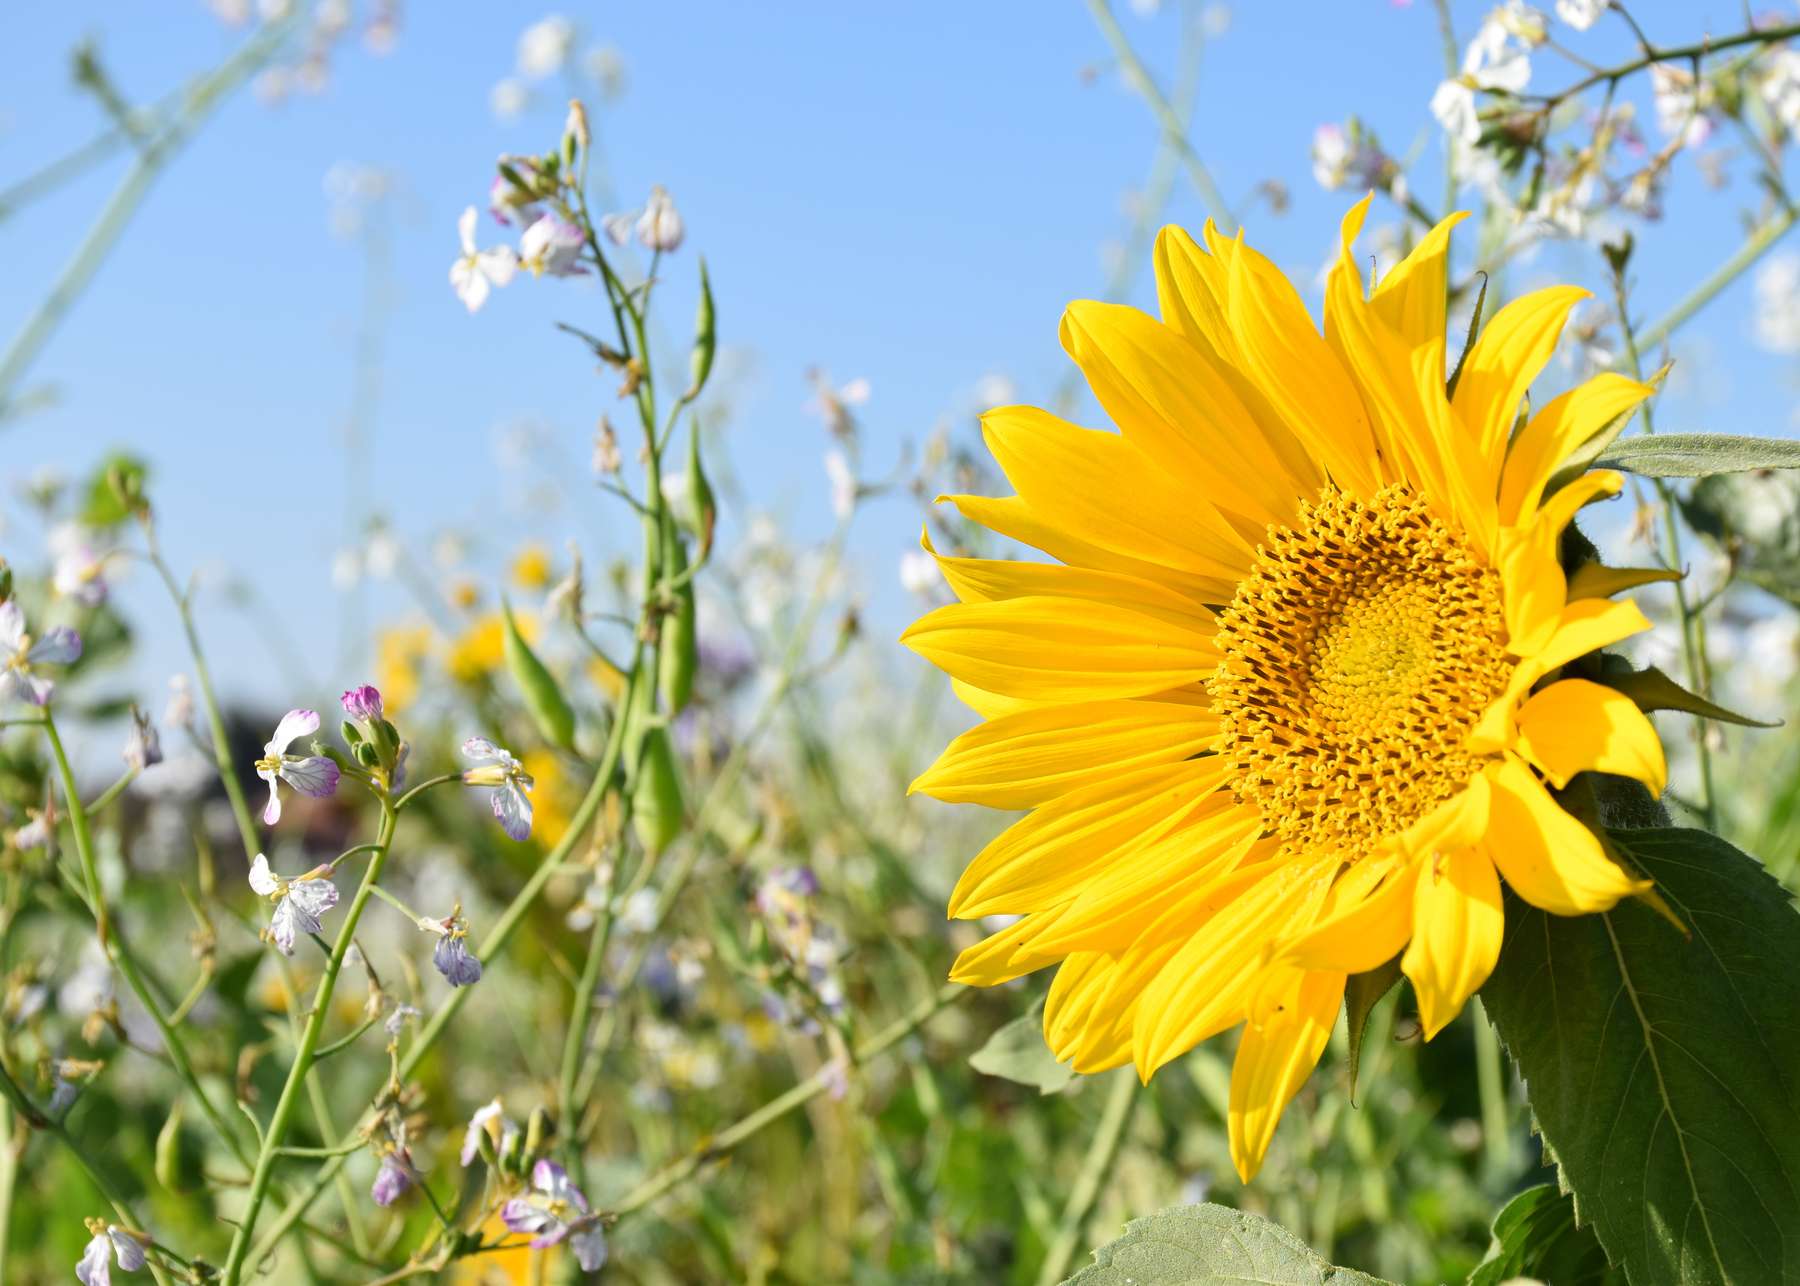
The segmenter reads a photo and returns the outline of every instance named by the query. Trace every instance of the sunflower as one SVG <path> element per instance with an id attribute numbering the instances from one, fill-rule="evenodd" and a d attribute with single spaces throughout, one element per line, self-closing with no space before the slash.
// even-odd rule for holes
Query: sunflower
<path id="1" fill-rule="evenodd" d="M 1647 717 L 1617 690 L 1559 673 L 1571 661 L 1649 627 L 1636 605 L 1606 597 L 1654 574 L 1564 574 L 1558 539 L 1580 507 L 1620 490 L 1618 473 L 1563 468 L 1573 451 L 1654 391 L 1618 374 L 1602 374 L 1520 419 L 1521 404 L 1583 290 L 1555 286 L 1520 298 L 1494 315 L 1445 389 L 1449 217 L 1368 293 L 1351 254 L 1368 200 L 1346 215 L 1320 335 L 1293 285 L 1261 253 L 1206 226 L 1203 247 L 1173 226 L 1159 235 L 1154 263 L 1162 321 L 1128 307 L 1079 301 L 1065 311 L 1060 338 L 1118 432 L 1079 428 L 1033 407 L 999 407 L 982 418 L 984 438 L 1017 495 L 946 497 L 969 520 L 1048 554 L 1056 563 L 937 557 L 958 599 L 912 624 L 902 641 L 945 671 L 983 722 L 957 738 L 912 788 L 940 799 L 1028 812 L 973 858 L 951 896 L 952 917 L 1019 917 L 956 960 L 953 979 L 988 986 L 1057 964 L 1043 1015 L 1049 1047 L 1081 1073 L 1133 1063 L 1142 1079 L 1204 1040 L 1242 1024 L 1228 1102 L 1230 1151 L 1246 1182 L 1261 1165 L 1280 1113 L 1315 1066 L 1335 1024 L 1347 977 L 1401 958 L 1428 1039 L 1452 1019 L 1494 968 L 1503 938 L 1501 878 L 1524 900 L 1559 916 L 1599 911 L 1646 889 L 1554 795 L 1584 770 L 1619 774 L 1663 790 L 1665 755 Z"/>

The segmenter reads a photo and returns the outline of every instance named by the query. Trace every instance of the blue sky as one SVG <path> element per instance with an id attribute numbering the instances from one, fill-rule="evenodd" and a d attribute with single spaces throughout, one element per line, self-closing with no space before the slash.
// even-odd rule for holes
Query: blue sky
<path id="1" fill-rule="evenodd" d="M 323 176 L 345 162 L 393 175 L 381 382 L 366 486 L 400 533 L 419 546 L 445 526 L 479 530 L 495 551 L 579 534 L 593 552 L 631 529 L 584 481 L 591 429 L 612 391 L 551 321 L 595 322 L 600 297 L 578 284 L 519 281 L 470 318 L 446 285 L 459 210 L 482 200 L 494 155 L 552 144 L 566 95 L 551 85 L 543 109 L 502 124 L 488 103 L 538 5 L 439 2 L 409 5 L 395 50 L 378 58 L 351 41 L 336 54 L 327 92 L 270 108 L 246 92 L 231 101 L 170 170 L 26 383 L 55 386 L 54 406 L 0 428 L 0 474 L 9 485 L 43 464 L 77 474 L 109 447 L 130 444 L 151 456 L 166 548 L 177 566 L 228 565 L 274 599 L 284 633 L 325 685 L 351 682 L 336 661 L 345 603 L 331 587 L 329 561 L 345 540 L 345 448 L 365 265 L 358 243 L 332 234 Z M 691 316 L 695 252 L 707 255 L 725 342 L 747 352 L 750 372 L 728 449 L 749 493 L 808 537 L 829 526 L 822 428 L 804 413 L 809 366 L 871 381 L 864 456 L 877 474 L 947 413 L 967 412 L 982 376 L 1003 372 L 1029 400 L 1062 374 L 1056 324 L 1063 303 L 1103 288 L 1102 243 L 1123 233 L 1122 194 L 1145 181 L 1156 141 L 1148 111 L 1107 69 L 1107 48 L 1084 5 L 1017 2 L 946 5 L 561 4 L 589 44 L 615 45 L 629 66 L 629 90 L 601 116 L 612 179 L 627 202 L 661 182 L 677 196 L 690 240 L 667 267 L 665 330 L 679 337 Z M 1230 198 L 1278 178 L 1294 196 L 1285 216 L 1252 215 L 1250 236 L 1309 282 L 1351 196 L 1318 189 L 1307 156 L 1314 126 L 1357 111 L 1397 153 L 1420 145 L 1419 191 L 1436 206 L 1440 146 L 1426 106 L 1442 71 L 1432 6 L 1373 0 L 1238 4 L 1228 32 L 1208 49 L 1193 138 Z M 13 8 L 0 22 L 12 58 L 0 91 L 0 183 L 25 173 L 90 137 L 101 118 L 67 76 L 66 50 L 90 34 L 118 85 L 145 100 L 222 60 L 241 38 L 195 0 L 132 6 L 73 0 Z M 1667 428 L 1786 432 L 1795 397 L 1785 364 L 1748 346 L 1748 283 L 1739 283 L 1687 335 L 1690 374 L 1664 402 Z M 1742 171 L 1727 192 L 1705 191 L 1684 164 L 1663 226 L 1640 233 L 1641 311 L 1655 316 L 1735 247 L 1754 196 Z M 0 336 L 8 338 L 59 270 L 121 171 L 118 161 L 1 224 Z M 869 507 L 855 545 L 876 622 L 883 629 L 908 613 L 893 568 L 918 531 L 916 511 L 892 499 Z M 244 621 L 212 600 L 205 625 L 228 689 L 283 701 L 267 648 Z M 502 425 L 535 424 L 568 460 L 561 505 L 550 509 L 496 448 Z M 1669 2 L 1633 6 L 1653 35 L 1672 41 L 1737 28 L 1738 4 Z M 181 666 L 170 618 L 141 575 L 125 591 L 149 634 L 146 682 Z M 1165 79 L 1175 57 L 1176 13 L 1141 18 L 1121 3 L 1121 23 Z M 1592 250 L 1548 249 L 1526 272 L 1592 278 Z M 1603 25 L 1579 46 L 1600 61 L 1627 53 L 1624 33 Z M 376 618 L 411 614 L 398 589 L 372 589 Z M 1168 217 L 1197 225 L 1204 210 L 1179 186 Z M 1540 53 L 1535 87 L 1558 86 L 1570 73 Z M 28 530 L 15 521 L 0 548 L 29 562 Z M 1460 36 L 1471 35 L 1486 5 L 1455 5 Z"/>

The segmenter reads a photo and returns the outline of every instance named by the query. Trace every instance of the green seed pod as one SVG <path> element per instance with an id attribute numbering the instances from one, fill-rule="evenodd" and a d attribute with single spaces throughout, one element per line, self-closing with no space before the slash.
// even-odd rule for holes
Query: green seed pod
<path id="1" fill-rule="evenodd" d="M 540 731 L 550 742 L 565 749 L 572 748 L 574 736 L 574 715 L 555 678 L 543 664 L 520 633 L 509 604 L 503 601 L 504 651 L 508 667 L 524 701 Z"/>
<path id="2" fill-rule="evenodd" d="M 154 1151 L 154 1173 L 159 1183 L 171 1192 L 182 1192 L 181 1177 L 180 1132 L 183 1113 L 182 1102 L 178 1097 L 157 1135 Z"/>
<path id="3" fill-rule="evenodd" d="M 706 383 L 713 365 L 716 347 L 716 322 L 714 302 L 704 257 L 700 261 L 700 296 L 697 311 L 695 337 L 690 359 L 691 382 L 684 399 L 691 401 L 698 396 Z"/>
<path id="4" fill-rule="evenodd" d="M 361 733 L 349 719 L 341 721 L 340 729 L 341 735 L 346 745 L 355 748 L 362 743 Z"/>
<path id="5" fill-rule="evenodd" d="M 695 417 L 692 421 L 688 456 L 689 500 L 688 524 L 695 532 L 698 540 L 697 561 L 704 564 L 709 556 L 713 541 L 717 514 L 716 500 L 703 467 L 700 449 L 700 425 Z"/>
<path id="6" fill-rule="evenodd" d="M 524 1143 L 524 1157 L 534 1158 L 540 1155 L 553 1131 L 547 1112 L 543 1107 L 533 1108 L 529 1118 Z"/>
<path id="7" fill-rule="evenodd" d="M 355 746 L 355 755 L 360 764 L 367 768 L 372 770 L 380 767 L 380 758 L 375 746 L 367 742 L 358 741 Z"/>
<path id="8" fill-rule="evenodd" d="M 690 701 L 698 662 L 695 597 L 691 580 L 677 590 L 675 608 L 663 617 L 659 663 L 659 687 L 663 704 L 671 716 L 680 713 Z M 671 575 L 678 576 L 686 570 L 685 543 L 678 537 L 670 542 Z"/>
<path id="9" fill-rule="evenodd" d="M 649 854 L 658 854 L 668 847 L 680 832 L 683 823 L 684 803 L 678 768 L 667 730 L 657 726 L 644 735 L 641 754 L 632 790 L 632 821 L 639 839 Z"/>

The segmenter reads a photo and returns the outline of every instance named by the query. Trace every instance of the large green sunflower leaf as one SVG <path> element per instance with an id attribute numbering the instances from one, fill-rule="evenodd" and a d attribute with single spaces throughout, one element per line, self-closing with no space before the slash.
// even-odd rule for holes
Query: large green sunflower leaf
<path id="1" fill-rule="evenodd" d="M 1333 1266 L 1286 1229 L 1258 1216 L 1210 1203 L 1172 1208 L 1129 1222 L 1123 1235 L 1094 1251 L 1095 1262 L 1068 1279 L 1063 1286 L 1392 1286 L 1383 1280 L 1350 1269 Z"/>
<path id="2" fill-rule="evenodd" d="M 1634 900 L 1605 914 L 1566 918 L 1547 915 L 1508 895 L 1505 948 L 1481 998 L 1526 1083 L 1537 1127 L 1574 1200 L 1576 1215 L 1635 1284 L 1800 1282 L 1800 921 L 1785 890 L 1756 862 L 1717 837 L 1691 829 L 1611 831 L 1615 845 L 1656 882 L 1660 895 L 1692 932 L 1688 941 L 1664 918 Z"/>
<path id="3" fill-rule="evenodd" d="M 1046 1044 L 1043 1032 L 1042 1005 L 1041 999 L 1029 1012 L 998 1029 L 980 1049 L 969 1057 L 968 1062 L 977 1071 L 1037 1088 L 1043 1096 L 1055 1093 L 1067 1087 L 1076 1075 L 1072 1068 L 1059 1062 Z"/>
<path id="4" fill-rule="evenodd" d="M 1492 1225 L 1493 1245 L 1469 1278 L 1466 1286 L 1500 1286 L 1520 1277 L 1566 1286 L 1622 1286 L 1626 1278 L 1609 1263 L 1590 1225 L 1576 1223 L 1573 1199 L 1549 1183 L 1529 1188 L 1513 1197 L 1497 1215 Z"/>
<path id="5" fill-rule="evenodd" d="M 1719 474 L 1800 467 L 1800 441 L 1782 439 L 1716 434 L 1680 434 L 1633 437 L 1612 442 L 1594 462 L 1596 467 L 1617 469 L 1648 477 L 1699 478 Z"/>

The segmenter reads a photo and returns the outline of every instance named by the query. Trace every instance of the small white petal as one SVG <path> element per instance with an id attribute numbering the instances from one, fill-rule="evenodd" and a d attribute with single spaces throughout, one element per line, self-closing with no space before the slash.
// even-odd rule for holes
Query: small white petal
<path id="1" fill-rule="evenodd" d="M 0 604 L 0 650 L 10 653 L 15 652 L 24 639 L 25 623 L 22 611 L 16 601 L 10 598 Z"/>
<path id="2" fill-rule="evenodd" d="M 103 1233 L 95 1235 L 88 1243 L 76 1267 L 76 1276 L 83 1286 L 111 1286 L 111 1251 L 109 1238 Z"/>
<path id="3" fill-rule="evenodd" d="M 533 813 L 532 805 L 529 799 L 518 786 L 510 783 L 494 791 L 492 807 L 496 818 L 500 821 L 503 831 L 513 840 L 522 841 L 528 838 L 531 832 Z"/>
<path id="4" fill-rule="evenodd" d="M 108 1231 L 117 1259 L 118 1266 L 125 1271 L 135 1271 L 145 1267 L 146 1255 L 143 1244 L 127 1233 L 115 1227 L 109 1226 Z"/>
<path id="5" fill-rule="evenodd" d="M 272 872 L 269 862 L 264 854 L 257 853 L 249 871 L 248 881 L 253 890 L 264 897 L 273 895 L 279 886 Z"/>
<path id="6" fill-rule="evenodd" d="M 295 709 L 283 716 L 270 740 L 265 746 L 265 753 L 272 755 L 284 752 L 290 743 L 299 737 L 316 732 L 320 725 L 320 717 L 314 710 Z"/>
<path id="7" fill-rule="evenodd" d="M 464 255 L 469 256 L 475 254 L 475 233 L 478 215 L 475 207 L 471 205 L 465 208 L 458 221 L 458 228 L 461 247 Z"/>
<path id="8" fill-rule="evenodd" d="M 32 662 L 46 662 L 58 664 L 69 664 L 79 659 L 82 652 L 82 642 L 76 631 L 63 625 L 50 630 L 30 648 L 27 659 Z"/>
<path id="9" fill-rule="evenodd" d="M 296 880 L 289 887 L 287 898 L 308 915 L 316 918 L 336 905 L 339 900 L 339 893 L 329 880 L 322 878 Z"/>

